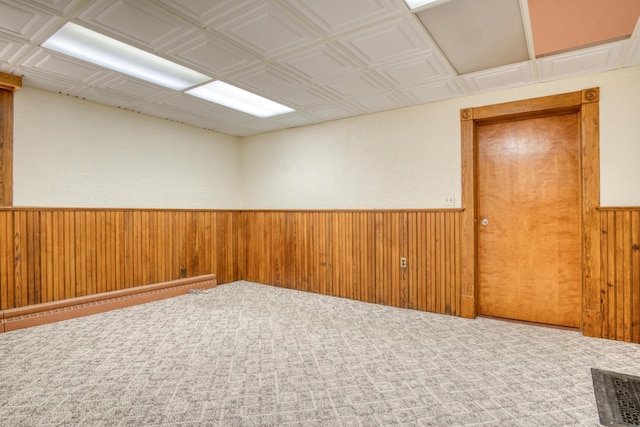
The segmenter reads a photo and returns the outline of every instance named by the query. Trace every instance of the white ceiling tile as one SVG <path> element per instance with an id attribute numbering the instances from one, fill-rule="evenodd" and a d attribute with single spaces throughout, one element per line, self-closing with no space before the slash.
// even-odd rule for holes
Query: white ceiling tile
<path id="1" fill-rule="evenodd" d="M 432 102 L 464 96 L 465 92 L 455 78 L 448 78 L 443 80 L 424 84 L 402 89 L 402 92 L 416 103 L 420 104 Z"/>
<path id="2" fill-rule="evenodd" d="M 100 32 L 105 33 L 128 43 L 151 49 L 158 50 L 181 39 L 192 37 L 197 30 L 182 20 L 166 12 L 151 1 L 145 0 L 104 0 L 93 3 L 77 17 Z"/>
<path id="3" fill-rule="evenodd" d="M 78 8 L 87 2 L 87 0 L 22 0 L 29 3 L 34 4 L 52 11 L 59 14 L 66 16 L 70 15 Z"/>
<path id="4" fill-rule="evenodd" d="M 183 93 L 174 93 L 169 96 L 161 98 L 153 99 L 156 103 L 177 109 L 191 112 L 192 114 L 204 117 L 208 117 L 216 114 L 221 108 L 218 104 L 212 103 L 199 98 L 187 95 Z"/>
<path id="5" fill-rule="evenodd" d="M 0 62 L 10 63 L 12 58 L 22 49 L 24 49 L 23 43 L 17 40 L 10 39 L 9 37 L 4 37 L 0 33 Z"/>
<path id="6" fill-rule="evenodd" d="M 313 107 L 332 101 L 334 99 L 315 88 L 307 86 L 299 86 L 292 90 L 276 94 L 271 98 L 274 100 L 297 110 Z"/>
<path id="7" fill-rule="evenodd" d="M 43 34 L 45 34 L 53 28 L 60 26 L 64 23 L 63 19 L 26 4 L 20 2 L 4 0 L 0 2 L 0 31 L 19 38 L 24 41 L 37 42 L 43 41 Z"/>
<path id="8" fill-rule="evenodd" d="M 640 38 L 637 38 L 630 41 L 630 48 L 625 62 L 625 66 L 629 66 L 640 65 Z"/>
<path id="9" fill-rule="evenodd" d="M 126 76 L 116 73 L 112 73 L 110 76 L 97 82 L 95 86 L 107 91 L 127 97 L 133 97 L 142 100 L 146 100 L 165 94 L 172 93 L 172 91 L 145 81 L 139 80 L 132 77 Z"/>
<path id="10" fill-rule="evenodd" d="M 319 83 L 318 86 L 322 87 L 329 91 L 342 100 L 347 100 L 353 97 L 360 97 L 382 92 L 388 90 L 387 88 L 371 76 L 371 75 L 362 69 L 349 75 L 338 78 L 334 78 L 323 83 Z"/>
<path id="11" fill-rule="evenodd" d="M 24 75 L 23 80 L 23 86 L 34 87 L 52 92 L 73 95 L 81 91 L 85 86 L 76 82 L 64 78 L 64 77 L 52 75 L 51 73 L 42 73 L 32 69 L 26 69 L 19 67 L 12 73 L 20 75 Z"/>
<path id="12" fill-rule="evenodd" d="M 324 120 L 333 120 L 350 117 L 363 114 L 365 112 L 353 106 L 352 106 L 345 103 L 343 104 L 334 104 L 314 109 L 311 112 Z"/>
<path id="13" fill-rule="evenodd" d="M 182 0 L 178 1 L 174 0 L 158 0 L 163 6 L 187 19 L 196 23 L 202 27 L 208 27 L 218 22 L 224 22 L 232 15 L 245 10 L 253 8 L 259 5 L 264 0 Z"/>
<path id="14" fill-rule="evenodd" d="M 179 59 L 179 62 L 183 64 L 213 77 L 222 75 L 239 70 L 258 63 L 258 58 L 222 39 L 211 34 L 202 31 L 187 40 L 183 40 L 175 45 L 167 47 L 167 55 L 171 57 Z"/>
<path id="15" fill-rule="evenodd" d="M 298 74 L 305 79 L 312 82 L 337 76 L 357 69 L 358 65 L 341 53 L 334 47 L 329 44 L 326 44 L 311 48 L 279 60 L 278 64 Z"/>
<path id="16" fill-rule="evenodd" d="M 595 73 L 615 69 L 619 64 L 624 48 L 626 41 L 616 42 L 542 58 L 537 61 L 539 69 L 541 81 L 546 81 L 571 77 L 591 73 Z"/>
<path id="17" fill-rule="evenodd" d="M 232 109 L 213 103 L 211 104 L 216 107 L 215 111 L 209 116 L 226 124 L 233 125 L 257 119 L 254 116 Z M 187 97 L 193 97 L 190 95 L 184 95 Z"/>
<path id="18" fill-rule="evenodd" d="M 367 112 L 376 112 L 400 108 L 408 106 L 412 103 L 401 94 L 390 91 L 384 93 L 352 101 L 352 103 L 358 106 L 363 110 Z"/>
<path id="19" fill-rule="evenodd" d="M 318 117 L 308 113 L 293 112 L 295 113 L 291 113 L 273 117 L 272 120 L 283 125 L 287 127 L 297 127 L 309 125 L 318 122 Z"/>
<path id="20" fill-rule="evenodd" d="M 431 51 L 431 47 L 428 43 L 423 30 L 413 20 L 409 15 L 401 18 L 380 24 L 341 38 L 337 40 L 345 49 L 368 65 L 374 65 L 390 61 L 400 60 L 405 57 Z"/>
<path id="21" fill-rule="evenodd" d="M 108 74 L 105 70 L 98 66 L 82 61 L 54 52 L 43 49 L 38 49 L 35 53 L 22 62 L 21 67 L 34 70 L 42 74 L 47 73 L 72 81 L 89 85 Z"/>
<path id="22" fill-rule="evenodd" d="M 139 104 L 139 100 L 133 97 L 123 96 L 122 94 L 105 91 L 99 88 L 87 87 L 76 92 L 75 96 L 98 103 L 127 109 Z"/>
<path id="23" fill-rule="evenodd" d="M 264 64 L 250 70 L 235 75 L 231 78 L 225 80 L 230 83 L 243 88 L 254 93 L 264 96 L 282 91 L 285 91 L 299 86 L 300 82 L 272 66 Z"/>
<path id="24" fill-rule="evenodd" d="M 461 77 L 474 93 L 479 93 L 492 90 L 505 89 L 535 83 L 534 67 L 532 60 L 520 63 L 506 66 L 484 71 L 468 74 Z"/>
<path id="25" fill-rule="evenodd" d="M 294 49 L 303 47 L 320 40 L 318 36 L 296 19 L 291 19 L 288 13 L 272 2 L 263 2 L 259 6 L 243 11 L 214 29 L 230 39 L 249 47 L 263 57 L 268 59 Z"/>
<path id="26" fill-rule="evenodd" d="M 331 37 L 346 31 L 352 31 L 356 28 L 401 14 L 404 10 L 401 2 L 393 0 L 325 0 L 321 1 L 315 0 L 283 0 L 285 5 L 313 24 L 324 34 Z"/>
<path id="27" fill-rule="evenodd" d="M 376 71 L 381 74 L 396 87 L 402 87 L 422 83 L 427 81 L 444 77 L 450 74 L 445 64 L 441 61 L 437 55 L 432 52 L 420 54 L 405 60 L 392 63 L 372 68 Z"/>

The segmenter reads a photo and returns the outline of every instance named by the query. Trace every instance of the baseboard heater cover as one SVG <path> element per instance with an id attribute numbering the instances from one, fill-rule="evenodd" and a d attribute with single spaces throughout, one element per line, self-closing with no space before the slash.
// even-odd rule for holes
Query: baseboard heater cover
<path id="1" fill-rule="evenodd" d="M 195 277 L 119 290 L 79 297 L 0 311 L 0 333 L 51 323 L 108 311 L 186 294 L 194 290 L 215 288 L 217 284 L 215 273 Z"/>

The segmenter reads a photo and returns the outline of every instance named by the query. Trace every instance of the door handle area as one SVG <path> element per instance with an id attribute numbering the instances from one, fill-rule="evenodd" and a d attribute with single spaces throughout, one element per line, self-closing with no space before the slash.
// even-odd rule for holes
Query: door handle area
<path id="1" fill-rule="evenodd" d="M 480 223 L 484 227 L 488 226 L 489 222 L 490 221 L 486 218 L 483 218 Z"/>

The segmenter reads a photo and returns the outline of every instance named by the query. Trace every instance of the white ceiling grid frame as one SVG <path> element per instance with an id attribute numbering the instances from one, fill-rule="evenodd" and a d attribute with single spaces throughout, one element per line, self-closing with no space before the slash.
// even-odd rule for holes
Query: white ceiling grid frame
<path id="1" fill-rule="evenodd" d="M 457 78 L 451 77 L 435 81 L 403 89 L 402 92 L 417 104 L 421 104 L 460 97 L 465 95 L 466 91 L 460 83 Z"/>
<path id="2" fill-rule="evenodd" d="M 587 73 L 601 72 L 611 70 L 617 68 L 621 60 L 627 40 L 615 42 L 546 57 L 540 58 L 537 62 L 539 69 L 540 81 L 547 81 L 583 75 Z"/>
<path id="3" fill-rule="evenodd" d="M 93 3 L 79 14 L 77 19 L 93 30 L 139 48 L 156 54 L 177 40 L 191 39 L 196 34 L 196 29 L 188 23 L 176 18 L 158 7 L 156 3 L 146 0 L 104 0 Z M 145 25 L 140 24 L 145 21 Z"/>
<path id="4" fill-rule="evenodd" d="M 22 2 L 30 3 L 33 5 L 57 14 L 67 17 L 73 16 L 75 12 L 88 4 L 91 0 L 22 0 Z"/>
<path id="5" fill-rule="evenodd" d="M 229 39 L 248 47 L 261 57 L 268 60 L 295 49 L 303 48 L 320 41 L 320 37 L 309 28 L 290 16 L 288 11 L 270 1 L 265 1 L 254 7 L 237 14 L 223 23 L 212 27 L 212 29 L 220 33 Z"/>
<path id="6" fill-rule="evenodd" d="M 169 45 L 165 53 L 169 57 L 177 58 L 181 63 L 197 71 L 215 78 L 220 78 L 225 75 L 259 64 L 260 60 L 257 56 L 245 50 L 238 47 L 222 38 L 218 35 L 204 30 L 201 30 L 188 40 L 181 39 L 175 43 Z"/>
<path id="7" fill-rule="evenodd" d="M 337 39 L 336 41 L 351 54 L 356 56 L 366 65 L 372 67 L 393 61 L 401 60 L 413 56 L 423 54 L 430 51 L 432 47 L 427 42 L 424 36 L 424 31 L 408 16 L 404 16 L 365 29 Z"/>
<path id="8" fill-rule="evenodd" d="M 85 85 L 91 86 L 96 82 L 110 74 L 110 72 L 99 66 L 52 51 L 45 49 L 38 49 L 34 54 L 22 61 L 21 67 L 25 67 L 30 69 L 37 73 L 39 72 L 44 74 L 53 75 L 63 80 L 68 80 L 71 82 L 80 82 Z"/>
<path id="9" fill-rule="evenodd" d="M 536 83 L 535 70 L 532 60 L 505 66 L 493 69 L 463 75 L 462 78 L 474 93 L 481 93 L 494 90 L 499 90 L 517 87 Z"/>
<path id="10" fill-rule="evenodd" d="M 0 30 L 14 36 L 23 41 L 38 44 L 51 31 L 64 23 L 63 19 L 24 3 L 19 3 L 3 0 L 3 12 L 0 16 Z"/>
<path id="11" fill-rule="evenodd" d="M 301 82 L 293 78 L 273 65 L 266 63 L 235 75 L 231 78 L 225 80 L 234 85 L 254 93 L 264 96 L 268 98 L 272 94 L 292 89 L 301 85 Z"/>
<path id="12" fill-rule="evenodd" d="M 360 99 L 356 99 L 351 102 L 356 105 L 366 112 L 371 113 L 385 110 L 389 110 L 401 108 L 411 105 L 411 102 L 400 92 L 390 91 Z"/>
<path id="13" fill-rule="evenodd" d="M 350 32 L 357 28 L 382 20 L 386 20 L 402 13 L 403 9 L 401 2 L 390 0 L 324 0 L 320 1 L 314 0 L 281 0 L 284 5 L 306 19 L 327 37 L 334 37 L 342 33 Z"/>

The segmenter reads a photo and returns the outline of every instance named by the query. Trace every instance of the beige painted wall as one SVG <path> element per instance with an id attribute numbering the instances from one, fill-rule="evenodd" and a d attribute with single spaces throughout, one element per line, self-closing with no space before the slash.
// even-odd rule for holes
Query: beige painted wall
<path id="1" fill-rule="evenodd" d="M 275 132 L 241 139 L 244 208 L 304 209 L 325 208 L 444 208 L 445 196 L 455 196 L 455 206 L 460 206 L 461 194 L 460 138 L 459 109 L 575 91 L 600 86 L 601 136 L 601 201 L 603 206 L 640 206 L 640 66 L 595 75 L 552 82 L 347 119 L 303 128 Z"/>
<path id="2" fill-rule="evenodd" d="M 14 206 L 166 208 L 241 208 L 240 152 L 237 138 L 66 96 L 26 87 L 15 94 L 14 144 Z"/>
<path id="3" fill-rule="evenodd" d="M 599 87 L 601 90 L 601 185 L 603 206 L 640 206 L 640 66 L 600 74 L 440 102 L 240 139 L 28 87 L 16 93 L 14 147 L 14 205 L 21 206 L 278 209 L 405 208 L 443 208 L 446 196 L 455 197 L 455 206 L 461 206 L 459 109 Z"/>

